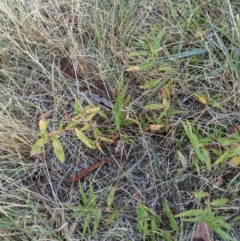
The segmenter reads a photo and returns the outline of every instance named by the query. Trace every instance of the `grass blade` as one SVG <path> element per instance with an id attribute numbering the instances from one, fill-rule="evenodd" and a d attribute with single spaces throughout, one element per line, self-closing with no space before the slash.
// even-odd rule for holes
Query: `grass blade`
<path id="1" fill-rule="evenodd" d="M 164 191 L 165 190 L 165 186 L 163 184 L 163 179 L 162 174 L 159 163 L 159 157 L 158 159 L 157 154 L 153 146 L 149 140 L 148 146 L 149 145 L 151 152 L 152 153 L 154 162 L 155 162 L 157 173 L 161 182 L 162 182 L 161 187 Z"/>
<path id="2" fill-rule="evenodd" d="M 89 211 L 86 215 L 83 226 L 82 237 L 83 240 L 85 237 L 86 232 L 88 227 L 89 227 L 89 224 L 91 219 L 92 213 Z"/>
<path id="3" fill-rule="evenodd" d="M 173 230 L 177 232 L 179 231 L 177 223 L 168 204 L 167 200 L 165 200 L 164 206 L 164 210 L 169 220 L 170 224 L 170 225 L 172 229 Z"/>

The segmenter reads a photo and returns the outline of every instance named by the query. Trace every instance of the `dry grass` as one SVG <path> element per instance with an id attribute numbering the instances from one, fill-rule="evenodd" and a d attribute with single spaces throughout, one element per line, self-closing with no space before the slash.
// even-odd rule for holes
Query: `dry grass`
<path id="1" fill-rule="evenodd" d="M 0 236 L 5 240 L 143 240 L 137 228 L 136 206 L 139 200 L 150 208 L 161 218 L 160 228 L 170 232 L 175 240 L 190 240 L 194 226 L 178 219 L 179 232 L 173 232 L 162 206 L 166 199 L 174 215 L 185 210 L 205 207 L 205 203 L 195 199 L 192 193 L 196 191 L 210 191 L 212 199 L 227 197 L 230 201 L 225 209 L 216 210 L 216 214 L 229 215 L 227 222 L 233 225 L 234 229 L 228 232 L 239 241 L 239 223 L 232 220 L 239 215 L 239 168 L 228 165 L 213 166 L 211 172 L 202 164 L 200 176 L 196 171 L 193 154 L 193 149 L 181 125 L 181 121 L 190 121 L 195 133 L 207 137 L 213 133 L 225 135 L 229 125 L 239 125 L 240 47 L 239 34 L 240 36 L 239 4 L 226 1 L 188 1 L 150 1 L 144 0 L 120 1 L 43 1 L 39 0 L 25 1 L 2 0 L 0 4 L 0 96 L 2 100 L 0 107 Z M 61 176 L 70 176 L 85 167 L 94 164 L 96 160 L 85 146 L 71 133 L 62 136 L 61 141 L 65 152 L 66 160 L 64 164 L 59 163 L 54 154 L 51 145 L 46 145 L 41 155 L 42 159 L 39 163 L 28 155 L 37 138 L 38 126 L 39 121 L 43 116 L 50 121 L 49 132 L 56 130 L 62 117 L 65 121 L 73 117 L 74 98 L 82 99 L 82 90 L 87 88 L 114 104 L 120 92 L 120 75 L 123 74 L 131 99 L 126 109 L 129 116 L 137 121 L 139 125 L 122 126 L 114 135 L 123 139 L 126 133 L 136 144 L 125 144 L 122 155 L 115 153 L 113 145 L 108 144 L 102 145 L 106 155 L 112 157 L 111 161 L 86 177 L 82 182 L 85 192 L 89 195 L 89 180 L 93 183 L 94 191 L 98 198 L 98 207 L 105 210 L 107 194 L 114 185 L 118 187 L 113 205 L 119 212 L 119 217 L 110 224 L 105 226 L 104 221 L 110 214 L 104 211 L 96 237 L 92 234 L 90 225 L 86 237 L 82 239 L 81 234 L 85 216 L 75 219 L 71 218 L 73 207 L 81 204 L 81 197 L 77 184 L 67 184 L 58 180 L 52 171 Z M 169 126 L 164 132 L 153 132 L 141 124 L 143 111 L 135 106 L 159 102 L 164 94 L 161 89 L 155 92 L 138 87 L 145 85 L 149 80 L 157 78 L 164 80 L 171 77 L 173 81 L 169 96 L 171 110 L 161 121 Z M 153 68 L 139 71 L 125 71 L 129 67 L 152 61 L 149 56 L 131 56 L 131 52 L 139 50 L 135 44 L 142 36 L 148 36 L 156 22 L 158 31 L 165 26 L 166 30 Z M 108 118 L 96 122 L 102 134 L 114 128 L 114 110 L 98 103 L 92 98 L 91 103 L 102 108 Z M 215 101 L 218 107 L 209 104 L 204 106 L 196 97 L 195 93 L 200 93 Z M 203 48 L 207 51 L 203 54 L 183 57 L 182 53 Z M 188 167 L 184 170 L 176 151 L 183 152 L 188 161 Z M 163 66 L 171 67 L 177 71 L 173 76 L 158 69 Z M 213 188 L 216 181 L 220 176 L 224 182 L 222 187 Z M 155 240 L 163 240 L 159 229 Z M 148 113 L 151 119 L 154 111 L 153 111 Z M 127 174 L 124 178 L 120 178 L 123 173 Z M 89 139 L 94 137 L 89 132 Z"/>

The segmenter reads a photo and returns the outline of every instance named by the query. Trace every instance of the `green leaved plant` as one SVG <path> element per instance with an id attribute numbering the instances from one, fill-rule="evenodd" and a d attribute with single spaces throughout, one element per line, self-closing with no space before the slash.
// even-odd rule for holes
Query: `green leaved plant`
<path id="1" fill-rule="evenodd" d="M 174 216 L 177 218 L 181 218 L 183 222 L 184 221 L 189 222 L 197 222 L 199 221 L 207 224 L 208 227 L 217 233 L 223 238 L 226 240 L 235 241 L 229 234 L 229 233 L 224 230 L 230 230 L 232 229 L 231 225 L 224 221 L 229 217 L 225 216 L 217 216 L 213 211 L 214 209 L 215 211 L 217 207 L 221 207 L 223 206 L 229 202 L 229 199 L 225 198 L 220 198 L 214 200 L 210 202 L 208 202 L 206 209 L 196 209 L 185 211 Z M 199 192 L 201 193 L 195 193 L 195 197 L 200 198 L 205 197 L 207 196 L 203 194 L 205 193 Z"/>
<path id="2" fill-rule="evenodd" d="M 222 137 L 222 133 L 218 134 L 217 132 L 213 134 L 209 134 L 207 137 L 203 137 L 200 133 L 201 129 L 194 128 L 190 122 L 182 122 L 185 132 L 189 140 L 194 152 L 194 163 L 197 171 L 200 176 L 201 170 L 201 164 L 205 165 L 210 172 L 213 164 L 218 165 L 216 164 L 221 164 L 225 165 L 228 159 L 235 157 L 240 155 L 240 150 L 237 144 L 239 143 L 240 136 L 237 132 L 227 137 Z M 216 145 L 222 146 L 222 150 L 216 149 Z M 212 155 L 214 153 L 214 159 L 213 159 Z"/>
<path id="3" fill-rule="evenodd" d="M 94 192 L 92 183 L 90 181 L 89 188 L 89 195 L 87 195 L 84 191 L 82 186 L 80 182 L 79 185 L 79 189 L 82 200 L 82 205 L 75 206 L 73 207 L 74 213 L 72 216 L 73 219 L 83 217 L 84 221 L 82 229 L 82 238 L 83 240 L 88 232 L 88 235 L 96 235 L 101 221 L 107 226 L 109 225 L 116 220 L 119 215 L 119 211 L 118 210 L 113 208 L 112 206 L 117 188 L 116 186 L 112 187 L 112 188 L 108 194 L 107 199 L 106 207 L 101 206 L 103 205 L 98 204 L 98 200 L 100 197 L 100 195 L 96 195 Z M 92 223 L 93 225 L 92 230 L 90 227 Z M 103 212 L 104 214 L 104 221 L 103 218 Z M 107 213 L 107 217 L 105 216 Z"/>
<path id="4" fill-rule="evenodd" d="M 156 30 L 158 30 L 158 26 L 156 23 L 152 28 L 150 32 L 147 36 L 142 36 L 138 41 L 134 43 L 140 50 L 136 51 L 130 53 L 130 56 L 149 56 L 153 61 L 158 55 L 158 53 L 161 49 L 160 45 L 164 36 L 165 32 L 165 30 L 164 28 L 159 31 Z"/>
<path id="5" fill-rule="evenodd" d="M 30 155 L 33 156 L 40 153 L 45 144 L 46 144 L 51 141 L 52 141 L 53 149 L 55 154 L 59 160 L 59 161 L 63 163 L 65 160 L 65 156 L 63 148 L 59 140 L 61 136 L 62 120 L 60 123 L 58 131 L 56 131 L 52 133 L 48 133 L 47 129 L 50 122 L 43 119 L 42 118 L 39 122 L 39 127 L 40 131 L 38 134 L 39 138 L 32 147 Z"/>
<path id="6" fill-rule="evenodd" d="M 107 135 L 102 134 L 96 125 L 93 119 L 96 115 L 100 115 L 105 118 L 107 118 L 104 112 L 98 107 L 91 105 L 86 106 L 83 108 L 81 108 L 76 98 L 74 105 L 74 111 L 75 115 L 73 119 L 64 126 L 64 119 L 61 120 L 59 124 L 58 130 L 54 131 L 50 133 L 47 131 L 49 123 L 50 122 L 43 119 L 39 120 L 39 128 L 40 132 L 37 134 L 39 138 L 32 147 L 30 155 L 33 156 L 40 153 L 44 146 L 45 145 L 50 142 L 52 143 L 53 149 L 56 156 L 61 163 L 65 162 L 65 157 L 64 150 L 61 144 L 60 139 L 62 135 L 64 135 L 70 131 L 74 131 L 76 137 L 90 149 L 99 149 L 103 153 L 104 153 L 101 147 L 100 142 L 113 143 L 114 141 L 106 136 Z M 87 131 L 89 132 L 90 129 L 93 133 L 94 138 L 95 136 L 95 140 L 91 140 L 85 133 Z"/>
<path id="7" fill-rule="evenodd" d="M 152 209 L 143 204 L 139 202 L 138 201 L 136 209 L 137 219 L 137 227 L 142 236 L 143 240 L 156 240 L 157 234 L 157 230 L 159 226 L 160 222 L 160 217 L 158 217 Z"/>

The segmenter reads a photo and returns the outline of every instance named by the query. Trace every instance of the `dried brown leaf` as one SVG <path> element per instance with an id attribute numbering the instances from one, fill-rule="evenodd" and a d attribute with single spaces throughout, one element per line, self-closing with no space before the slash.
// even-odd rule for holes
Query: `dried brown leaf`
<path id="1" fill-rule="evenodd" d="M 62 72 L 66 75 L 70 77 L 75 78 L 80 77 L 74 73 L 72 73 L 69 69 L 68 65 L 67 60 L 64 56 L 62 59 L 61 57 L 60 64 L 60 68 Z"/>
<path id="2" fill-rule="evenodd" d="M 38 154 L 34 155 L 34 160 L 35 158 L 34 165 L 34 169 L 36 169 L 39 165 L 40 162 L 43 162 L 43 158 L 41 154 Z"/>
<path id="3" fill-rule="evenodd" d="M 63 181 L 66 182 L 75 182 L 81 180 L 83 178 L 89 173 L 93 171 L 107 162 L 112 158 L 109 158 L 111 157 L 107 158 L 103 160 L 99 161 L 93 165 L 91 166 L 90 166 L 82 171 L 78 173 L 72 177 L 64 179 Z"/>
<path id="4" fill-rule="evenodd" d="M 136 192 L 135 191 L 132 195 L 133 199 L 137 201 L 138 202 L 142 203 L 142 199 L 138 193 Z"/>
<path id="5" fill-rule="evenodd" d="M 115 148 L 115 153 L 122 153 L 123 148 L 124 146 L 124 142 L 122 140 L 118 140 L 117 143 L 116 147 Z"/>
<path id="6" fill-rule="evenodd" d="M 69 237 L 72 237 L 74 234 L 77 228 L 79 221 L 80 220 L 75 220 L 77 221 L 74 221 L 71 225 L 68 230 L 68 233 Z"/>
<path id="7" fill-rule="evenodd" d="M 227 132 L 228 136 L 229 135 L 236 133 L 237 133 L 238 129 L 238 126 L 236 125 L 231 125 L 233 126 L 229 126 Z"/>
<path id="8" fill-rule="evenodd" d="M 78 157 L 77 156 L 76 165 L 78 167 L 80 167 L 81 163 L 81 159 Z"/>
<path id="9" fill-rule="evenodd" d="M 200 222 L 198 222 L 197 225 L 195 232 L 194 230 L 193 241 L 212 241 L 213 231 L 208 227 L 206 223 Z"/>
<path id="10" fill-rule="evenodd" d="M 219 186 L 223 185 L 223 179 L 219 176 L 216 181 L 215 186 L 219 187 Z"/>
<path id="11" fill-rule="evenodd" d="M 163 132 L 166 131 L 166 126 L 159 124 L 150 124 L 149 127 L 150 131 L 154 132 L 163 131 Z"/>

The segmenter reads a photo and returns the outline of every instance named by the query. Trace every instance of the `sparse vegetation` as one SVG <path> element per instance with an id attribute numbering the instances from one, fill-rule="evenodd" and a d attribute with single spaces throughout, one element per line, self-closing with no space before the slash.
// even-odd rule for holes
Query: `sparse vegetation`
<path id="1" fill-rule="evenodd" d="M 25 1 L 2 0 L 0 6 L 0 163 L 0 237 L 5 240 L 162 240 L 192 240 L 197 226 L 203 224 L 213 232 L 214 240 L 240 240 L 240 172 L 240 127 L 239 123 L 240 53 L 240 2 L 219 0 L 215 1 L 149 1 L 145 0 L 119 1 L 75 1 L 43 1 L 39 0 Z"/>

